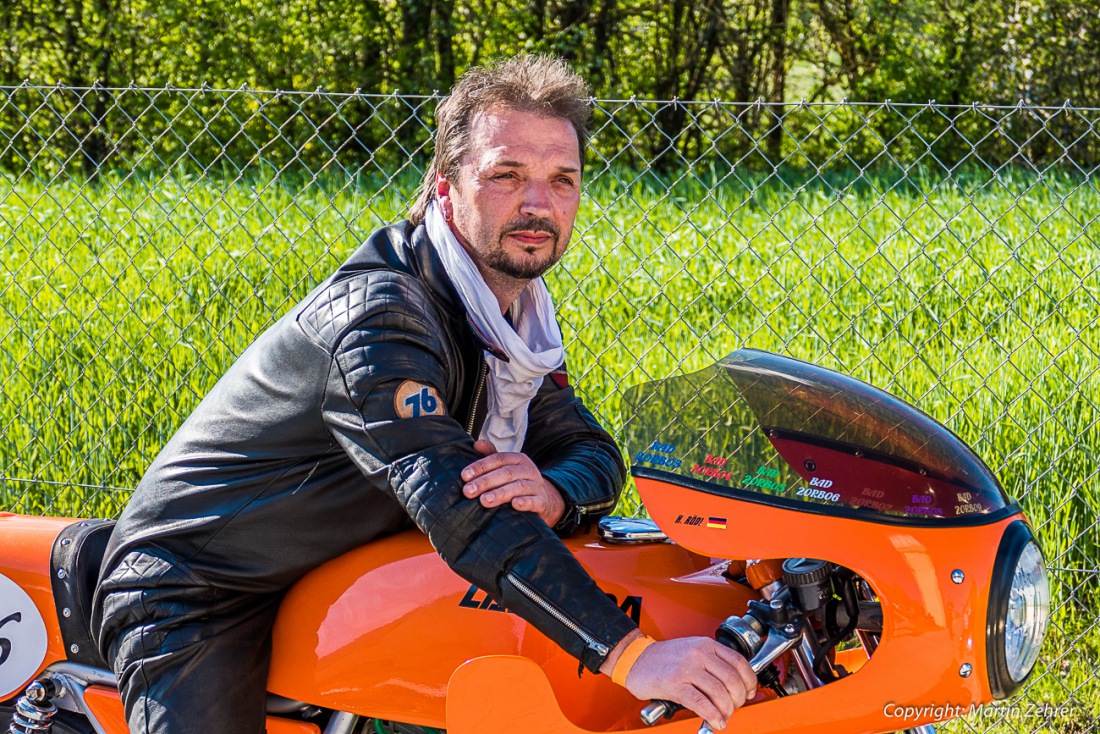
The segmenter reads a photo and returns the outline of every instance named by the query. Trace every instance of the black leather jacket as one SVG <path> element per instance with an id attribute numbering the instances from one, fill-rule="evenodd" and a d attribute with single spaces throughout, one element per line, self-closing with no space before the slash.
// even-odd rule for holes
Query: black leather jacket
<path id="1" fill-rule="evenodd" d="M 147 471 L 114 531 L 104 566 L 109 571 L 128 550 L 153 545 L 169 552 L 210 584 L 246 591 L 283 590 L 309 570 L 356 547 L 416 524 L 457 574 L 484 589 L 595 671 L 609 652 L 635 625 L 594 583 L 547 525 L 535 514 L 506 507 L 487 509 L 462 495 L 460 471 L 479 456 L 472 447 L 485 411 L 483 343 L 476 334 L 423 228 L 403 223 L 378 231 L 327 280 L 261 336 L 237 360 L 168 443 Z M 608 513 L 624 482 L 624 467 L 615 444 L 559 375 L 546 378 L 529 408 L 529 428 L 524 450 L 565 497 L 569 508 L 558 532 L 569 532 L 579 521 Z M 396 389 L 407 380 L 436 388 L 446 413 L 400 418 L 395 405 Z"/>

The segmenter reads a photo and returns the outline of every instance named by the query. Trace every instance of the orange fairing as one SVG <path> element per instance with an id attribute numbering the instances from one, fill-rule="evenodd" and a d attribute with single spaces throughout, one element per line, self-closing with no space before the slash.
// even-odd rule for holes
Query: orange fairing
<path id="1" fill-rule="evenodd" d="M 489 655 L 519 655 L 535 661 L 548 678 L 567 717 L 592 730 L 601 731 L 633 727 L 638 721 L 639 702 L 603 675 L 578 674 L 578 663 L 517 616 L 503 610 L 483 593 L 458 577 L 444 564 L 421 533 L 410 532 L 379 541 L 330 562 L 305 577 L 288 594 L 276 623 L 269 689 L 279 695 L 353 713 L 426 726 L 445 727 L 448 683 L 453 672 L 469 659 Z M 660 639 L 689 635 L 711 635 L 726 615 L 742 612 L 754 592 L 722 575 L 727 566 L 669 544 L 608 547 L 595 541 L 595 533 L 566 541 L 578 560 L 625 610 L 640 620 L 642 629 Z M 499 693 L 513 689 L 496 681 L 490 685 Z M 479 731 L 502 731 L 500 725 Z"/>
<path id="2" fill-rule="evenodd" d="M 748 558 L 805 557 L 825 559 L 856 571 L 877 591 L 884 608 L 884 628 L 880 647 L 858 673 L 820 689 L 751 707 L 737 714 L 738 731 L 796 732 L 812 724 L 815 731 L 878 732 L 909 728 L 934 720 L 931 714 L 902 721 L 888 714 L 899 710 L 886 704 L 929 708 L 955 706 L 963 708 L 993 700 L 987 681 L 985 636 L 987 596 L 997 548 L 1005 528 L 1017 515 L 984 526 L 942 527 L 862 522 L 846 518 L 802 512 L 706 493 L 651 479 L 637 478 L 638 490 L 648 510 L 675 542 L 703 554 L 734 553 Z M 723 519 L 722 528 L 675 522 L 680 515 Z M 835 711 L 835 726 L 822 721 L 822 710 Z M 955 569 L 963 571 L 964 581 L 957 585 L 950 578 Z M 973 667 L 968 678 L 958 674 L 963 663 Z"/>
<path id="3" fill-rule="evenodd" d="M 587 734 L 592 730 L 580 727 L 564 715 L 559 705 L 564 702 L 559 691 L 552 686 L 545 673 L 531 659 L 515 656 L 491 656 L 474 659 L 459 667 L 450 680 L 447 708 L 448 734 L 482 734 L 486 732 L 524 734 Z M 681 719 L 652 728 L 642 727 L 637 712 L 642 706 L 642 702 L 632 701 L 634 723 L 630 726 L 616 729 L 627 734 L 697 734 L 701 722 L 696 718 Z M 780 731 L 774 728 L 758 729 L 746 728 L 744 715 L 751 708 L 745 708 L 735 713 L 730 720 L 728 731 L 741 733 Z M 831 729 L 820 713 L 812 731 L 851 733 L 849 729 Z M 521 690 L 523 695 L 506 695 Z"/>

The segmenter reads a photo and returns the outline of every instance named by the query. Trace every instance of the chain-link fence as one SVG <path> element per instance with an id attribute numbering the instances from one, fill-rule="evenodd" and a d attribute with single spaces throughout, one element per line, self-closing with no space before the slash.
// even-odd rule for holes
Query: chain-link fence
<path id="1" fill-rule="evenodd" d="M 1018 706 L 993 707 L 950 726 L 961 731 L 1100 732 L 1100 489 L 1100 195 L 1091 176 L 1098 161 L 1100 109 L 827 103 L 783 105 L 630 100 L 597 102 L 582 208 L 570 253 L 549 278 L 563 324 L 573 381 L 605 424 L 618 431 L 620 391 L 629 384 L 703 366 L 740 346 L 755 346 L 822 363 L 890 390 L 940 419 L 976 448 L 1030 515 L 1043 541 L 1054 580 L 1056 609 L 1049 645 Z M 436 98 L 201 89 L 85 89 L 25 86 L 0 88 L 0 508 L 18 512 L 109 516 L 117 514 L 148 462 L 235 357 L 378 226 L 401 219 L 424 172 Z"/>

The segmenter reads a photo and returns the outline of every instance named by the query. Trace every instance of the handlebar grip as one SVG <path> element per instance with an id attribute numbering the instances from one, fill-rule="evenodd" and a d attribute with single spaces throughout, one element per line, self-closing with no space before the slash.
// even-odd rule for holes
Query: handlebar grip
<path id="1" fill-rule="evenodd" d="M 641 710 L 641 718 L 647 726 L 653 726 L 663 718 L 668 718 L 672 716 L 683 708 L 680 704 L 671 701 L 656 699 Z"/>

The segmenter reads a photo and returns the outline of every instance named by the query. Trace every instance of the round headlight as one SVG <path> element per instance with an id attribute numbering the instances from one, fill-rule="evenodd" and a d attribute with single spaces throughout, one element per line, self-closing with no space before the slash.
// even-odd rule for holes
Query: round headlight
<path id="1" fill-rule="evenodd" d="M 990 688 L 996 698 L 1001 699 L 1011 695 L 1029 676 L 1037 660 L 1046 632 L 1049 619 L 1050 594 L 1044 558 L 1029 527 L 1021 520 L 1008 526 L 1001 541 L 994 565 L 987 620 L 987 657 Z"/>
<path id="2" fill-rule="evenodd" d="M 1032 541 L 1026 544 L 1015 566 L 1005 624 L 1005 656 L 1008 672 L 1014 682 L 1021 683 L 1027 678 L 1038 657 L 1045 634 L 1049 617 L 1050 594 L 1044 559 L 1037 545 Z"/>

